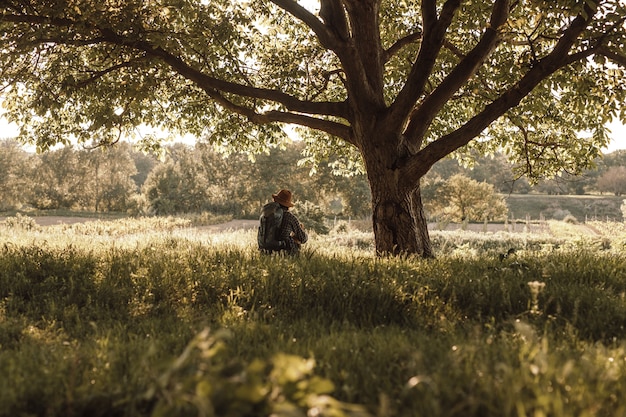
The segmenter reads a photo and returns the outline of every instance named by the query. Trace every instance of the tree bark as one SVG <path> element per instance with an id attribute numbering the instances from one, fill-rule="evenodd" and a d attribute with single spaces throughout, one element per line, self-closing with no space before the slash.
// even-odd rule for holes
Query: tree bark
<path id="1" fill-rule="evenodd" d="M 427 219 L 425 215 L 421 197 L 421 190 L 419 187 L 413 192 L 412 199 L 412 216 L 415 222 L 415 231 L 418 244 L 418 253 L 425 258 L 434 258 L 435 256 L 429 235 Z"/>
<path id="2" fill-rule="evenodd" d="M 418 178 L 412 188 L 403 187 L 399 184 L 397 171 L 392 170 L 378 169 L 370 164 L 367 168 L 372 196 L 373 227 L 377 254 L 382 255 L 409 255 L 416 254 L 426 258 L 433 258 L 434 254 L 429 235 L 427 221 L 423 208 Z"/>

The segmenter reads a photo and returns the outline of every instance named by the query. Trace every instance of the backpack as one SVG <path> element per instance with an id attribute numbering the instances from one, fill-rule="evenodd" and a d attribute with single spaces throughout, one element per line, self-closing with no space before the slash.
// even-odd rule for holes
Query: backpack
<path id="1" fill-rule="evenodd" d="M 286 247 L 286 242 L 278 240 L 281 230 L 284 217 L 284 213 L 279 203 L 271 202 L 263 206 L 260 217 L 257 237 L 259 249 L 273 251 L 287 248 Z"/>

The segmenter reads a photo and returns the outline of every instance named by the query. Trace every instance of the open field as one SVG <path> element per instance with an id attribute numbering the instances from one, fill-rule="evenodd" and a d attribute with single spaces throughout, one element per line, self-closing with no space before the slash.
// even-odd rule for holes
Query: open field
<path id="1" fill-rule="evenodd" d="M 598 195 L 552 195 L 530 194 L 513 194 L 504 196 L 506 202 L 509 209 L 510 217 L 524 220 L 527 216 L 536 221 L 541 218 L 561 220 L 566 216 L 570 215 L 576 218 L 579 222 L 590 221 L 622 221 L 622 214 L 620 207 L 624 200 L 624 196 Z"/>
<path id="2" fill-rule="evenodd" d="M 521 232 L 528 233 L 550 233 L 550 227 L 548 221 L 540 221 L 526 222 L 522 220 L 513 222 L 501 223 L 471 223 L 466 225 L 449 223 L 445 224 L 429 223 L 429 230 L 436 231 L 450 231 L 463 230 L 480 233 L 491 233 L 506 232 L 517 233 Z M 100 219 L 91 217 L 65 216 L 36 216 L 30 217 L 35 224 L 41 226 L 48 226 L 71 225 L 80 223 L 113 221 L 115 219 Z M 255 229 L 258 224 L 258 220 L 240 219 L 229 219 L 225 221 L 207 225 L 195 226 L 199 231 L 214 232 L 220 232 L 232 230 L 246 230 Z M 572 225 L 581 234 L 597 234 L 596 230 L 592 222 L 587 224 L 584 223 Z M 364 230 L 370 230 L 369 220 L 355 221 L 355 227 Z M 0 223 L 4 222 L 7 217 L 0 216 Z M 596 223 L 605 223 L 601 221 Z"/>
<path id="3" fill-rule="evenodd" d="M 27 218 L 10 218 L 0 225 L 0 376 L 0 416 L 188 416 L 192 415 L 257 416 L 626 416 L 622 395 L 626 390 L 626 229 L 623 223 L 590 222 L 585 226 L 546 221 L 541 231 L 431 231 L 438 259 L 373 257 L 371 233 L 343 224 L 327 236 L 314 235 L 300 258 L 261 257 L 255 249 L 255 231 L 239 227 L 247 223 L 192 227 L 188 220 L 176 218 L 100 221 L 42 226 Z"/>

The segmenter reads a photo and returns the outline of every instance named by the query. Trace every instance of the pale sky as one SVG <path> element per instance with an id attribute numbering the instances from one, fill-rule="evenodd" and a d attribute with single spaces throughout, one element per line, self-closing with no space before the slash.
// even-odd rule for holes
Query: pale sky
<path id="1" fill-rule="evenodd" d="M 616 120 L 612 123 L 608 125 L 611 130 L 610 136 L 612 140 L 608 148 L 608 153 L 618 149 L 626 149 L 626 125 L 620 123 L 620 122 Z"/>

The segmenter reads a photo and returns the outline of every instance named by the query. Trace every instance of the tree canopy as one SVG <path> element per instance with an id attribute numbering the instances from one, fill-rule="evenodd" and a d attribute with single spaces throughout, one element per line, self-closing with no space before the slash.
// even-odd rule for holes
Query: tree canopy
<path id="1" fill-rule="evenodd" d="M 531 178 L 582 169 L 592 161 L 607 142 L 605 123 L 615 116 L 626 122 L 625 98 L 626 6 L 622 0 L 323 0 L 306 9 L 304 2 L 289 0 L 163 0 L 0 0 L 0 80 L 8 119 L 19 123 L 23 139 L 36 142 L 40 150 L 70 139 L 111 143 L 145 125 L 190 133 L 233 148 L 260 151 L 285 139 L 282 124 L 302 125 L 312 150 L 322 154 L 342 153 L 362 161 L 370 182 L 374 231 L 378 252 L 405 252 L 432 255 L 421 201 L 420 180 L 434 164 L 452 153 L 475 149 L 488 153 L 503 148 Z M 148 149 L 156 142 L 152 136 L 142 137 Z"/>
<path id="2" fill-rule="evenodd" d="M 461 174 L 456 174 L 441 183 L 435 191 L 435 197 L 426 205 L 432 215 L 444 221 L 469 222 L 496 220 L 503 220 L 507 217 L 508 209 L 503 197 L 495 193 L 494 185 L 483 182 L 479 182 Z"/>

